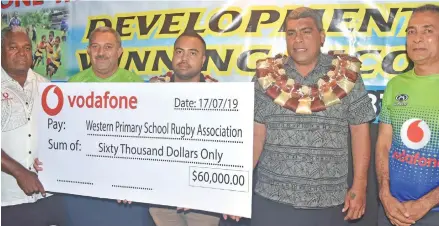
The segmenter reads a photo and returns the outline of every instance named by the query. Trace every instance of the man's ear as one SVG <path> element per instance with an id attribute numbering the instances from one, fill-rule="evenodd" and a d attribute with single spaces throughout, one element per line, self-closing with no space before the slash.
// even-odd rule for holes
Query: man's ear
<path id="1" fill-rule="evenodd" d="M 120 58 L 123 52 L 123 48 L 121 46 L 118 48 L 117 55 L 118 53 L 118 58 Z"/>
<path id="2" fill-rule="evenodd" d="M 325 41 L 326 35 L 324 31 L 322 31 L 324 30 L 320 31 L 320 39 L 321 45 L 323 48 Z"/>

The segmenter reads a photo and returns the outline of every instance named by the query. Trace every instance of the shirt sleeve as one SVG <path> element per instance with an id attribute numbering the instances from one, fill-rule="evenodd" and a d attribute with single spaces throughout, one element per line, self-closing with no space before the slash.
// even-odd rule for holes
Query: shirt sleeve
<path id="1" fill-rule="evenodd" d="M 372 104 L 371 98 L 369 97 L 367 92 L 363 81 L 361 76 L 359 76 L 356 82 L 354 87 L 348 95 L 349 106 L 348 111 L 348 121 L 350 125 L 357 125 L 369 122 L 376 118 L 376 114 Z"/>
<path id="2" fill-rule="evenodd" d="M 391 85 L 388 83 L 385 89 L 385 90 L 381 104 L 381 110 L 379 116 L 379 120 L 381 123 L 390 124 L 391 124 L 390 110 L 392 95 L 391 89 Z"/>
<path id="3" fill-rule="evenodd" d="M 265 124 L 266 122 L 266 118 L 272 110 L 273 109 L 269 109 L 272 107 L 272 102 L 271 98 L 266 95 L 265 92 L 259 83 L 256 74 L 251 81 L 254 83 L 255 90 L 254 107 L 254 121 L 261 124 Z"/>

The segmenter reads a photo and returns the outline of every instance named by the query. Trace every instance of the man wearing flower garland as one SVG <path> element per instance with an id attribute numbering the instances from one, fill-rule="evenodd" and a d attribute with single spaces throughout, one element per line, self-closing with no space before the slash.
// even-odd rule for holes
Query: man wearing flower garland
<path id="1" fill-rule="evenodd" d="M 201 73 L 203 65 L 206 59 L 205 53 L 206 51 L 206 44 L 204 40 L 200 35 L 193 31 L 184 31 L 176 40 L 174 44 L 174 52 L 172 62 L 173 71 L 169 72 L 162 76 L 157 76 L 150 79 L 150 82 L 216 82 L 218 81 L 208 75 L 204 75 Z M 220 218 L 218 214 L 182 208 L 157 206 L 158 207 L 150 207 L 149 211 L 154 221 L 157 226 L 218 226 Z"/>
<path id="2" fill-rule="evenodd" d="M 320 49 L 325 40 L 321 15 L 313 9 L 302 7 L 291 12 L 286 19 L 286 41 L 289 57 L 277 57 L 258 61 L 255 81 L 254 166 L 258 164 L 257 177 L 252 213 L 252 226 L 282 225 L 296 225 L 300 226 L 315 225 L 335 226 L 348 225 L 347 221 L 361 218 L 365 211 L 367 176 L 370 158 L 369 122 L 375 118 L 375 113 L 359 73 L 360 63 L 356 58 L 345 55 L 323 54 Z M 348 188 L 348 133 L 351 133 L 354 173 L 353 187 Z"/>

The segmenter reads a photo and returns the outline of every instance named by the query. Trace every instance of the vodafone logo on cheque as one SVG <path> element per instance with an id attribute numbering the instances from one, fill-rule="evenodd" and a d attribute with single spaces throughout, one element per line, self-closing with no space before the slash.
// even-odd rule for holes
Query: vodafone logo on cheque
<path id="1" fill-rule="evenodd" d="M 408 148 L 416 150 L 424 147 L 427 145 L 431 138 L 431 131 L 428 125 L 424 120 L 415 118 L 414 119 L 410 119 L 404 122 L 401 128 L 401 138 L 403 142 Z"/>
<path id="2" fill-rule="evenodd" d="M 138 101 L 136 96 L 117 96 L 111 95 L 110 91 L 104 91 L 102 96 L 92 91 L 87 95 L 65 95 L 61 88 L 56 85 L 49 85 L 43 90 L 41 102 L 44 112 L 50 116 L 55 116 L 59 114 L 64 107 L 75 108 L 91 108 L 114 109 L 137 109 L 137 101 Z M 64 99 L 67 98 L 67 101 Z M 64 104 L 67 103 L 67 106 Z"/>

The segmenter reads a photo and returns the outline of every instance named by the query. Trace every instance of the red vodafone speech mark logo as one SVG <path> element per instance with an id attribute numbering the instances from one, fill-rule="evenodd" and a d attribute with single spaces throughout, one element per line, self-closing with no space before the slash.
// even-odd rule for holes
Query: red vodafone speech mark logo
<path id="1" fill-rule="evenodd" d="M 55 85 L 50 85 L 45 88 L 42 94 L 42 105 L 43 109 L 48 115 L 53 116 L 57 115 L 62 109 L 64 103 L 64 99 L 63 94 L 60 88 Z M 50 108 L 47 103 L 47 97 L 49 92 L 53 87 L 54 89 L 54 93 L 57 97 L 57 104 L 55 108 Z"/>
<path id="2" fill-rule="evenodd" d="M 401 131 L 401 139 L 403 142 L 407 147 L 415 150 L 420 149 L 427 145 L 431 138 L 431 130 L 430 130 L 428 125 L 424 120 L 418 119 L 410 119 L 406 121 L 402 124 Z"/>

